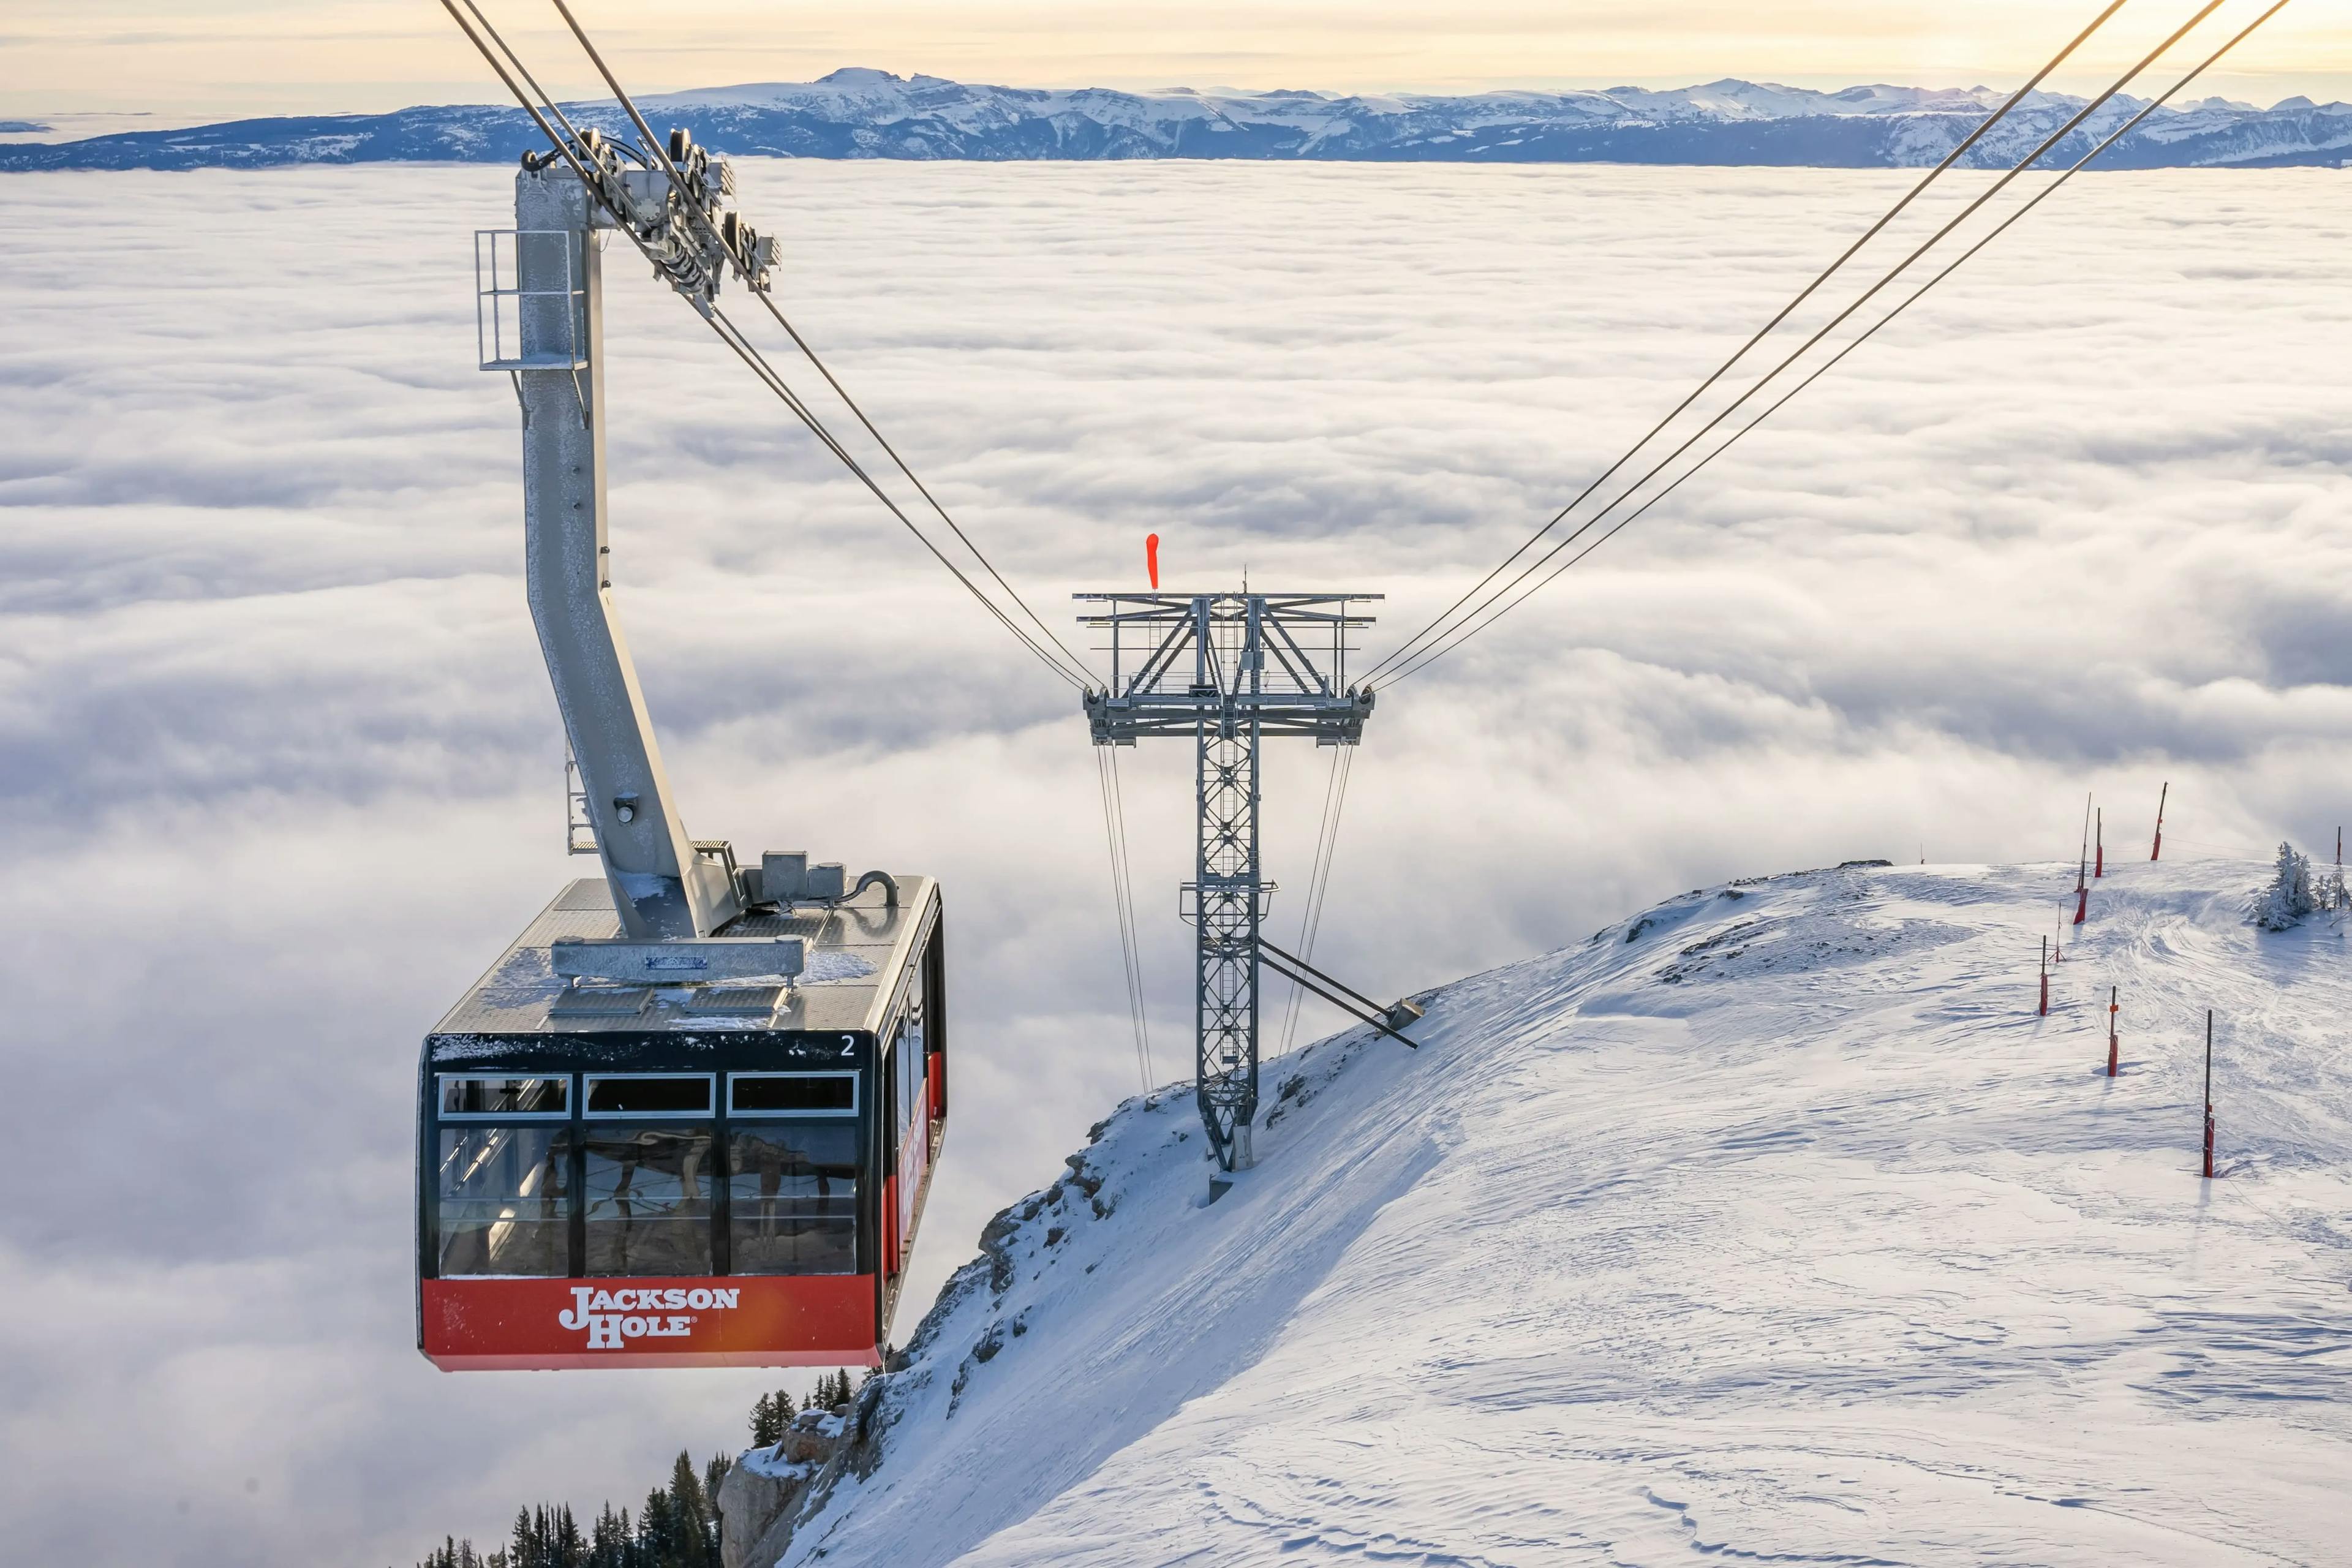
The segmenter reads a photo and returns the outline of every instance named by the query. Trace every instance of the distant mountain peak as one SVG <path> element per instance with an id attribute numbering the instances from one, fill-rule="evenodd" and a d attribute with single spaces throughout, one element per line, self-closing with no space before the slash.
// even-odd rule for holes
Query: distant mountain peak
<path id="1" fill-rule="evenodd" d="M 833 159 L 1024 160 L 1180 159 L 1917 167 L 1937 163 L 2003 99 L 1989 89 L 1864 84 L 1830 91 L 1727 77 L 1689 87 L 1334 95 L 1306 89 L 1022 89 L 846 65 L 812 82 L 746 84 L 646 96 L 644 110 L 722 154 Z M 514 108 L 478 105 L 414 108 L 391 114 L 282 118 L 101 136 L 79 142 L 0 143 L 0 168 L 174 168 L 413 161 L 508 162 L 539 141 L 532 123 Z M 2264 110 L 2212 98 L 2156 111 L 2102 160 L 2101 167 L 2340 165 L 2352 156 L 2352 105 L 2317 106 L 2297 96 Z M 2009 167 L 2081 109 L 2084 99 L 2037 91 L 1964 157 L 1968 167 Z M 2139 100 L 2119 98 L 2069 133 L 2049 155 L 2051 164 L 2073 162 L 2121 122 Z M 622 135 L 630 129 L 609 103 L 570 105 L 574 119 Z"/>

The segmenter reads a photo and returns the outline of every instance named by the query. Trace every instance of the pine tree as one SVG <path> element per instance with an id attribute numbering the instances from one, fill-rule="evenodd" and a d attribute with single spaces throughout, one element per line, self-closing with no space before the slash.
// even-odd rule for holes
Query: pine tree
<path id="1" fill-rule="evenodd" d="M 699 1475 L 688 1452 L 682 1449 L 675 1460 L 670 1488 L 674 1522 L 674 1540 L 679 1568 L 703 1568 L 707 1542 L 711 1532 L 711 1510 Z"/>
<path id="2" fill-rule="evenodd" d="M 751 1409 L 751 1422 L 753 1447 L 771 1447 L 780 1441 L 793 1414 L 793 1402 L 789 1391 L 780 1391 L 772 1394 L 762 1394 Z"/>
<path id="3" fill-rule="evenodd" d="M 674 1531 L 671 1502 L 666 1489 L 656 1489 L 648 1493 L 639 1516 L 637 1531 L 638 1568 L 682 1568 L 669 1552 Z"/>
<path id="4" fill-rule="evenodd" d="M 830 1411 L 850 1403 L 854 1397 L 854 1391 L 847 1370 L 842 1369 L 821 1378 L 811 1398 L 810 1408 Z"/>

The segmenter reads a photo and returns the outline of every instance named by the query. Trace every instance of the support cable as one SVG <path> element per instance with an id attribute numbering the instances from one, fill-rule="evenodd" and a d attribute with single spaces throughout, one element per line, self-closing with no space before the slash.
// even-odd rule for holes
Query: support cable
<path id="1" fill-rule="evenodd" d="M 2209 0 L 2187 21 L 2043 141 L 1990 186 L 1886 272 L 1882 278 L 1656 464 L 1489 596 L 1458 624 L 1380 684 L 1388 685 L 1442 656 L 1500 616 L 1486 613 L 1602 520 L 1768 385 L 2047 153 L 2228 0 Z"/>
<path id="2" fill-rule="evenodd" d="M 1334 760 L 1332 784 L 1327 790 L 1327 828 L 1318 842 L 1318 865 L 1310 885 L 1307 906 L 1302 912 L 1301 958 L 1311 963 L 1327 900 L 1328 888 L 1335 863 L 1339 833 L 1357 747 L 1341 747 Z M 1295 983 L 1285 1026 L 1283 1050 L 1286 1053 L 1294 1044 L 1303 997 Z"/>
<path id="3" fill-rule="evenodd" d="M 1306 898 L 1301 909 L 1299 942 L 1302 950 L 1311 954 L 1307 942 L 1318 886 L 1321 879 L 1329 835 L 1332 804 L 1337 791 L 1341 751 L 1334 748 L 1318 830 Z M 1286 1055 L 1291 1047 L 1303 990 L 1294 982 L 1286 1001 L 1281 1048 Z"/>
<path id="4" fill-rule="evenodd" d="M 1125 889 L 1133 976 L 1133 1003 L 1146 1093 L 1157 1086 L 1150 1047 L 1148 1003 L 1141 965 L 1141 944 L 1128 837 L 1124 822 L 1123 789 L 1116 747 L 1107 747 L 1117 835 L 1116 852 L 1120 880 Z"/>
<path id="5" fill-rule="evenodd" d="M 1118 924 L 1130 1022 L 1142 1090 L 1147 1093 L 1152 1089 L 1142 1002 L 1139 965 L 1130 887 L 1126 869 L 1122 805 L 1115 786 L 1115 760 L 1108 746 L 1096 749 L 1099 795 L 1103 809 L 1115 909 Z"/>
<path id="6" fill-rule="evenodd" d="M 1083 690 L 1092 688 L 1091 672 L 1081 663 L 1067 668 L 1018 626 L 946 555 L 851 455 L 719 308 L 712 302 L 702 314 L 717 336 L 737 353 L 818 439 L 990 614 L 1059 678 Z M 541 110 L 541 103 L 577 142 L 578 132 L 472 0 L 463 0 L 482 30 L 479 35 L 458 10 L 457 0 L 443 0 L 444 7 L 593 195 L 598 196 L 595 181 Z M 1001 585 L 1004 579 L 959 529 L 958 536 Z M 614 213 L 620 228 L 651 259 L 650 251 L 622 214 Z M 531 85 L 529 94 L 516 79 L 518 74 Z M 627 105 L 633 120 L 643 126 L 632 105 Z M 1006 592 L 1020 604 L 1019 596 L 1006 585 Z"/>
<path id="7" fill-rule="evenodd" d="M 2035 195 L 1983 237 L 1790 390 L 1724 440 L 1662 489 L 1494 614 L 1484 625 L 1492 624 L 1665 499 L 1689 479 L 1780 409 L 1916 302 L 2152 114 L 2154 110 L 2179 94 L 2288 4 L 2288 0 L 2275 0 L 2272 5 Z M 1392 676 L 1387 685 L 1404 679 L 1446 650 L 1442 648 Z"/>
<path id="8" fill-rule="evenodd" d="M 1541 540 L 1729 371 L 2001 121 L 2120 9 L 2126 0 L 2115 0 L 1915 185 L 1671 411 L 1605 469 L 1539 530 L 1433 621 L 1365 672 L 1368 681 L 1430 636 L 1483 588 Z"/>
<path id="9" fill-rule="evenodd" d="M 819 440 L 955 578 L 979 604 L 1057 677 L 1084 691 L 1092 686 L 1086 673 L 1070 671 L 1026 633 L 957 565 L 929 538 L 832 435 L 830 431 L 720 309 L 713 305 L 705 318 L 716 334 L 737 353 Z"/>
<path id="10" fill-rule="evenodd" d="M 642 136 L 646 152 L 659 163 L 688 212 L 696 216 L 730 257 L 749 288 L 867 433 L 986 572 L 1073 667 L 1091 674 L 1087 664 L 1006 581 L 881 433 L 800 332 L 783 314 L 764 288 L 752 281 L 753 272 L 727 243 L 724 235 L 713 226 L 663 142 L 659 141 L 564 0 L 551 2 L 625 112 Z"/>

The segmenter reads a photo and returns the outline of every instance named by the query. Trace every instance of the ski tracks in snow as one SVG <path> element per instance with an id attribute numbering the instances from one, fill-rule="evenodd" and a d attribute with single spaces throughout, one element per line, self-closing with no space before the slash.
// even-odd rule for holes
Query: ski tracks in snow
<path id="1" fill-rule="evenodd" d="M 2091 923 L 2072 929 L 2048 1018 L 2035 1016 L 2035 954 L 2074 868 L 1847 868 L 1691 893 L 1573 947 L 1431 993 L 1417 1054 L 1355 1031 L 1266 1065 L 1259 1166 L 1213 1208 L 1188 1091 L 1129 1103 L 1081 1159 L 1108 1217 L 1075 1209 L 1066 1183 L 1009 1213 L 996 1278 L 961 1277 L 892 1384 L 882 1468 L 839 1494 L 789 1561 L 924 1564 L 1358 1563 L 1472 1565 L 1685 1562 L 2201 1563 L 2343 1561 L 2344 1477 L 2352 1473 L 2351 1188 L 2352 1084 L 2344 942 L 2330 925 L 2258 934 L 2238 911 L 2261 867 L 2126 866 L 2094 885 Z M 2196 1179 L 2205 1006 L 2215 1006 L 2223 1180 Z M 2124 1076 L 2103 1076 L 2107 985 L 2123 988 Z"/>

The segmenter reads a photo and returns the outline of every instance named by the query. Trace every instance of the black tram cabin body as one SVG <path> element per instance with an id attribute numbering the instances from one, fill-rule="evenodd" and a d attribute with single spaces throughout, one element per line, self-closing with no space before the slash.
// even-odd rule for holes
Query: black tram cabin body
<path id="1" fill-rule="evenodd" d="M 929 878 L 901 877 L 894 904 L 876 891 L 848 902 L 742 916 L 728 935 L 803 937 L 806 967 L 794 983 L 669 987 L 567 983 L 554 975 L 549 948 L 562 937 L 611 938 L 619 928 L 604 880 L 576 881 L 556 899 L 425 1040 L 418 1083 L 418 1348 L 443 1370 L 698 1365 L 878 1365 L 944 1132 L 947 1100 L 944 957 L 939 888 Z"/>

